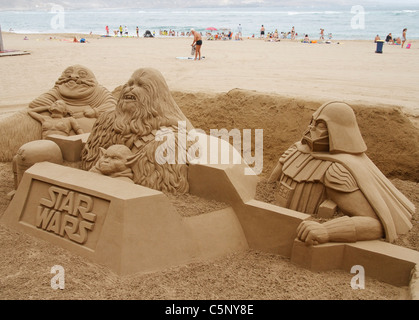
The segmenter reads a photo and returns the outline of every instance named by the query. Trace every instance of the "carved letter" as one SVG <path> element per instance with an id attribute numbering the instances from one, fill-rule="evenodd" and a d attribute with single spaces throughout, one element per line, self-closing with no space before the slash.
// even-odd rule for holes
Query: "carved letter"
<path id="1" fill-rule="evenodd" d="M 70 191 L 66 197 L 62 202 L 58 210 L 61 211 L 65 211 L 71 214 L 73 213 L 74 201 L 74 192 L 72 191 Z"/>
<path id="2" fill-rule="evenodd" d="M 42 206 L 38 206 L 37 211 L 35 223 L 36 227 L 40 228 L 40 227 L 45 230 L 48 225 L 48 224 L 51 219 L 54 212 L 54 210 L 51 210 L 47 208 L 43 208 Z M 41 225 L 42 223 L 42 227 Z"/>

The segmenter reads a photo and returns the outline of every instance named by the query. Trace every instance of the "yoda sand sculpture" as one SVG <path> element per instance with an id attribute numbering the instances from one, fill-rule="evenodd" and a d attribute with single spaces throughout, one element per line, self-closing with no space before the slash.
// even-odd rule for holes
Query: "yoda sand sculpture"
<path id="1" fill-rule="evenodd" d="M 156 151 L 163 142 L 155 137 L 162 130 L 172 130 L 176 139 L 176 150 L 183 147 L 177 143 L 178 125 L 179 120 L 185 123 L 187 131 L 193 128 L 187 119 L 178 107 L 171 94 L 164 78 L 159 71 L 151 68 L 144 68 L 135 71 L 129 80 L 123 87 L 115 110 L 109 111 L 102 114 L 95 123 L 88 140 L 82 153 L 82 166 L 84 170 L 90 170 L 100 158 L 100 148 L 106 149 L 112 145 L 121 144 L 129 148 L 134 155 L 132 169 L 134 174 L 133 179 L 135 183 L 154 189 L 174 193 L 185 193 L 189 191 L 188 176 L 188 166 L 187 162 L 165 163 L 161 164 L 156 158 Z"/>
<path id="2" fill-rule="evenodd" d="M 297 229 L 298 238 L 308 245 L 330 242 L 352 242 L 363 240 L 379 239 L 385 237 L 387 241 L 392 242 L 401 234 L 408 232 L 412 226 L 410 219 L 416 208 L 405 196 L 398 191 L 365 154 L 367 148 L 362 137 L 352 108 L 343 102 L 331 102 L 323 105 L 313 114 L 311 122 L 302 139 L 289 148 L 280 158 L 268 181 L 276 184 L 279 190 L 276 195 L 277 204 L 284 207 L 309 214 L 320 214 L 325 211 L 333 212 L 338 210 L 345 215 L 335 218 L 322 224 L 314 221 L 303 221 Z"/>
<path id="3" fill-rule="evenodd" d="M 124 145 L 112 145 L 106 150 L 100 147 L 100 157 L 94 166 L 89 171 L 115 178 L 122 180 L 127 182 L 134 183 L 133 178 L 133 172 L 129 165 L 132 165 L 129 160 L 132 159 L 133 154 L 129 148 Z"/>
<path id="4" fill-rule="evenodd" d="M 0 120 L 0 147 L 3 151 L 0 156 L 0 161 L 11 161 L 19 148 L 24 144 L 30 141 L 41 139 L 42 131 L 40 124 L 36 122 L 28 115 L 28 111 L 38 111 L 45 108 L 45 112 L 39 114 L 48 115 L 48 108 L 59 100 L 64 101 L 72 115 L 76 120 L 81 129 L 85 132 L 90 132 L 93 125 L 98 116 L 107 111 L 115 109 L 116 104 L 116 100 L 109 91 L 98 83 L 92 71 L 85 67 L 80 65 L 74 65 L 65 69 L 59 78 L 55 83 L 54 87 L 31 102 L 28 109 L 23 110 Z M 72 130 L 70 134 L 77 134 Z M 12 141 L 8 138 L 13 136 Z"/>

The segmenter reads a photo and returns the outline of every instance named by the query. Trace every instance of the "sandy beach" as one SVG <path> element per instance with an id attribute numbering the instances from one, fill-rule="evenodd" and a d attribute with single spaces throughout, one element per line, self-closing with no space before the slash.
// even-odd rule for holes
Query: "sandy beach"
<path id="1" fill-rule="evenodd" d="M 136 68 L 145 67 L 154 67 L 162 72 L 171 90 L 197 92 L 227 92 L 235 88 L 271 93 L 294 97 L 302 97 L 308 100 L 343 100 L 349 103 L 355 101 L 377 105 L 390 105 L 406 107 L 412 113 L 419 114 L 417 84 L 419 80 L 418 40 L 410 41 L 412 45 L 411 49 L 403 49 L 396 45 L 384 45 L 383 54 L 375 54 L 376 44 L 372 41 L 333 40 L 331 44 L 304 44 L 298 41 L 284 40 L 280 42 L 270 42 L 256 38 L 239 41 L 204 41 L 202 52 L 205 59 L 197 64 L 193 61 L 176 59 L 176 57 L 190 57 L 192 37 L 144 38 L 110 38 L 94 35 L 74 35 L 16 34 L 3 32 L 3 41 L 6 50 L 24 50 L 32 53 L 28 56 L 1 58 L 0 63 L 2 74 L 0 107 L 27 103 L 50 87 L 66 66 L 73 64 L 81 64 L 90 68 L 95 74 L 99 82 L 110 90 L 124 83 Z M 84 37 L 88 43 L 71 43 L 74 36 L 79 40 Z M 26 35 L 29 40 L 23 40 Z"/>
<path id="2" fill-rule="evenodd" d="M 198 62 L 177 57 L 190 57 L 192 38 L 119 38 L 94 35 L 32 34 L 3 33 L 3 42 L 6 50 L 28 51 L 28 55 L 0 57 L 0 118 L 8 116 L 51 88 L 66 67 L 76 64 L 84 65 L 93 71 L 99 83 L 111 91 L 124 84 L 135 70 L 142 67 L 154 67 L 162 73 L 179 106 L 195 127 L 205 130 L 212 128 L 264 129 L 264 167 L 261 179 L 265 179 L 281 154 L 293 142 L 298 141 L 314 110 L 324 102 L 338 100 L 348 102 L 355 110 L 361 131 L 368 147 L 368 155 L 391 181 L 418 207 L 419 201 L 418 183 L 419 129 L 419 102 L 417 85 L 419 81 L 419 40 L 411 41 L 412 49 L 403 49 L 399 46 L 385 44 L 382 54 L 375 53 L 376 45 L 373 41 L 332 40 L 332 44 L 304 44 L 297 41 L 283 40 L 276 42 L 246 38 L 242 41 L 204 41 L 202 48 L 203 60 Z M 350 285 L 352 275 L 342 271 L 319 273 L 309 271 L 290 263 L 289 259 L 251 250 L 233 254 L 223 258 L 122 279 L 105 268 L 50 244 L 0 225 L 0 299 L 134 299 L 151 300 L 180 299 L 309 300 L 313 299 L 330 300 L 395 300 L 408 298 L 408 290 L 368 278 L 366 290 L 353 290 Z M 14 187 L 10 162 L 1 162 L 0 217 L 9 203 L 5 195 Z M 49 267 L 61 263 L 68 271 L 68 285 L 65 290 L 51 291 Z M 395 243 L 419 251 L 417 216 L 416 212 L 411 232 Z M 268 190 L 263 189 L 260 198 L 269 201 Z M 87 43 L 72 43 L 74 35 L 77 39 L 84 37 Z"/>

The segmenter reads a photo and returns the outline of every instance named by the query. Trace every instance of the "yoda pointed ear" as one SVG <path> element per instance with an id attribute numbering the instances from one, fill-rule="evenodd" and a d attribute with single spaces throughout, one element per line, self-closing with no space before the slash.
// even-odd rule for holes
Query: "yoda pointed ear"
<path id="1" fill-rule="evenodd" d="M 106 150 L 104 148 L 100 147 L 99 148 L 99 156 L 101 157 L 105 154 Z"/>

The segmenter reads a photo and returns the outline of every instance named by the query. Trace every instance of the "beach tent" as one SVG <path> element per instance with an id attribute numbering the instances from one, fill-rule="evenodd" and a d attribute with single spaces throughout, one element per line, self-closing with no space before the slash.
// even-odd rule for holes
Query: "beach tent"
<path id="1" fill-rule="evenodd" d="M 154 37 L 150 31 L 151 30 L 146 30 L 144 34 L 144 37 Z"/>

